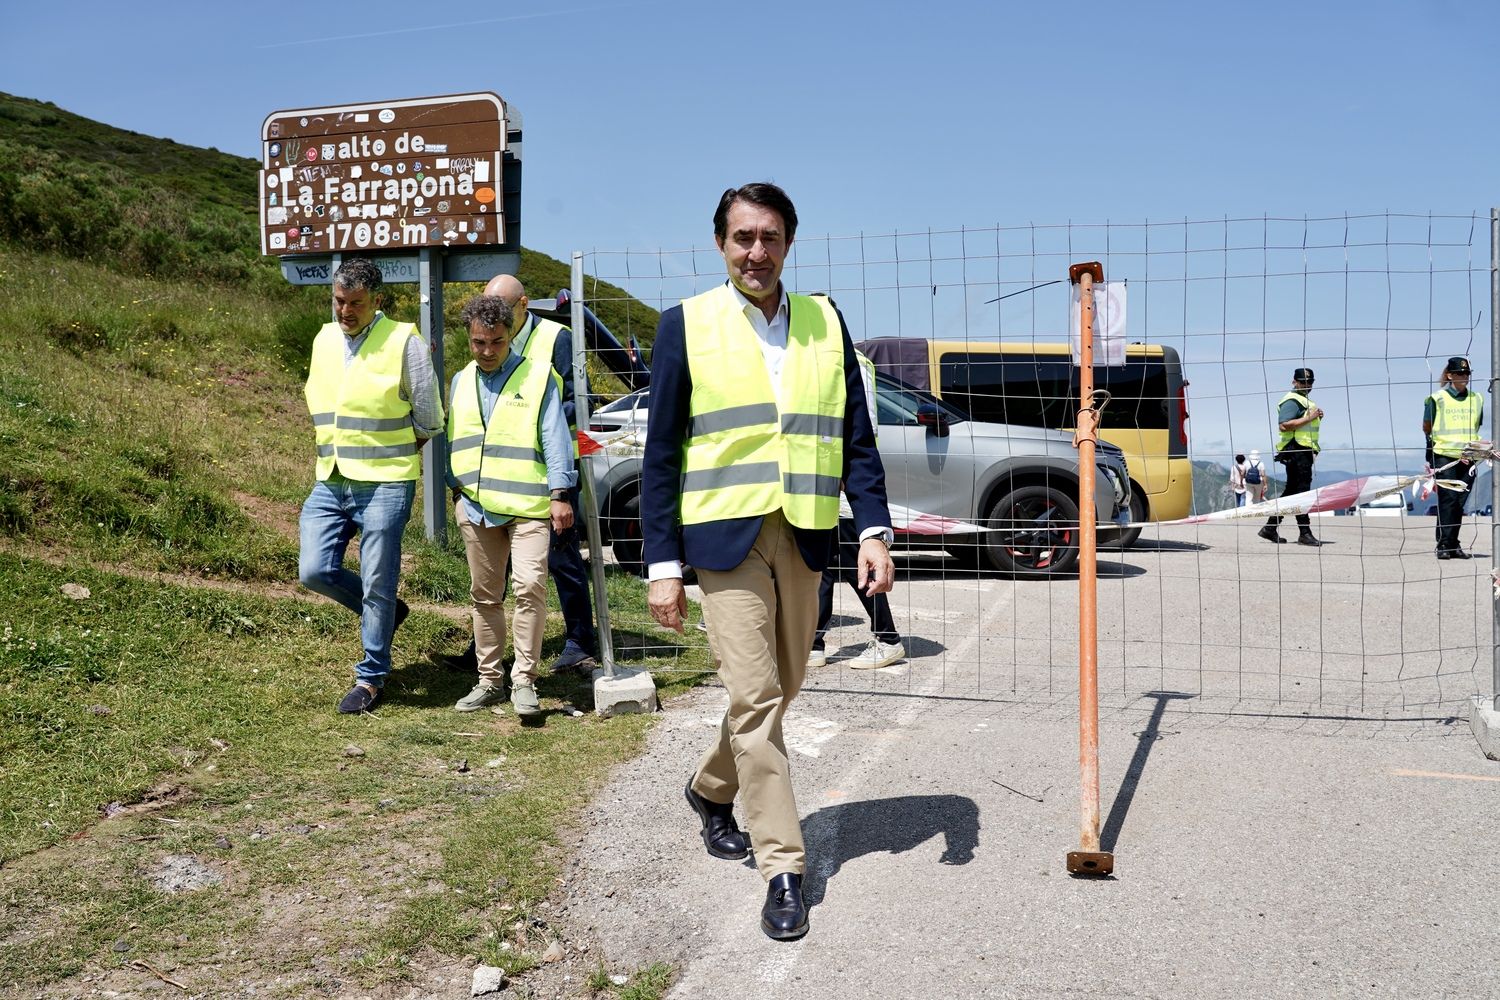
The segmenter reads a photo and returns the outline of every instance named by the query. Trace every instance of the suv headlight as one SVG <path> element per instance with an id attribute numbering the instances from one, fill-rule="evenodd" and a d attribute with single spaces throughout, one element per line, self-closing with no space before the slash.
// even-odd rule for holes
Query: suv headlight
<path id="1" fill-rule="evenodd" d="M 1122 506 L 1126 501 L 1126 492 L 1118 473 L 1113 467 L 1106 465 L 1098 465 L 1099 470 L 1108 478 L 1112 488 L 1116 506 Z"/>

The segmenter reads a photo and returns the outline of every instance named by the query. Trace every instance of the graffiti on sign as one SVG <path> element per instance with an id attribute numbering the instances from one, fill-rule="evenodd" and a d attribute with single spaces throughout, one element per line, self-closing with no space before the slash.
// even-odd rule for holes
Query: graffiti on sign
<path id="1" fill-rule="evenodd" d="M 259 201 L 263 252 L 276 255 L 411 249 L 424 247 L 473 248 L 499 245 L 506 241 L 502 173 L 506 144 L 505 104 L 498 95 L 487 93 L 275 112 L 263 122 Z"/>

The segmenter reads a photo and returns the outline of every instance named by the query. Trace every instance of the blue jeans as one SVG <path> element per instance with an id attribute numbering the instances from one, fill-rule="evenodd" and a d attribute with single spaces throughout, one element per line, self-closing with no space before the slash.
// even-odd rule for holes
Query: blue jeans
<path id="1" fill-rule="evenodd" d="M 335 479 L 316 482 L 301 511 L 299 577 L 305 587 L 333 600 L 360 616 L 364 656 L 355 667 L 356 680 L 381 689 L 391 668 L 391 646 L 400 566 L 401 540 L 412 509 L 416 481 L 380 483 Z M 346 549 L 357 530 L 360 534 L 360 572 L 357 576 L 343 566 Z"/>

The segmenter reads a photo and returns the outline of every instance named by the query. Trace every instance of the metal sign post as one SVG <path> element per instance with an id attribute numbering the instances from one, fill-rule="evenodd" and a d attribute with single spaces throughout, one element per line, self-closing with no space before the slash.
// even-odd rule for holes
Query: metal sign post
<path id="1" fill-rule="evenodd" d="M 583 456 L 579 461 L 580 505 L 590 552 L 590 564 L 599 648 L 599 660 L 606 678 L 615 677 L 615 663 L 599 517 L 592 463 L 588 456 Z M 575 414 L 578 428 L 589 428 L 589 393 L 587 387 L 583 286 L 583 253 L 573 252 L 570 288 L 572 315 L 570 325 L 573 331 L 574 375 L 575 387 Z"/>
<path id="2" fill-rule="evenodd" d="M 447 388 L 442 384 L 445 370 L 444 345 L 443 279 L 444 255 L 442 248 L 425 248 L 419 251 L 418 285 L 420 330 L 429 347 L 441 394 Z M 422 454 L 424 532 L 427 539 L 441 546 L 447 542 L 448 493 L 446 482 L 448 466 L 448 443 L 446 433 L 442 431 L 429 440 Z"/>
<path id="3" fill-rule="evenodd" d="M 1113 854 L 1100 849 L 1100 827 L 1098 737 L 1096 512 L 1094 495 L 1098 413 L 1094 399 L 1094 281 L 1103 282 L 1102 265 L 1096 261 L 1070 266 L 1069 278 L 1080 287 L 1079 410 L 1074 441 L 1078 450 L 1079 472 L 1079 609 L 1081 825 L 1080 849 L 1067 853 L 1067 870 L 1074 875 L 1106 876 L 1113 872 Z"/>

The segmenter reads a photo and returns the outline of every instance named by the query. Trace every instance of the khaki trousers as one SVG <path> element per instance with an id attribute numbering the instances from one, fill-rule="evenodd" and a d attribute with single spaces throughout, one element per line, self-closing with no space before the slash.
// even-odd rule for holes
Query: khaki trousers
<path id="1" fill-rule="evenodd" d="M 456 504 L 456 517 L 465 546 L 470 571 L 474 637 L 480 680 L 495 687 L 504 686 L 502 663 L 506 637 L 504 598 L 507 560 L 511 563 L 512 589 L 515 596 L 513 684 L 535 685 L 545 626 L 547 564 L 550 541 L 550 521 L 517 519 L 497 528 L 469 523 L 461 504 Z"/>
<path id="2" fill-rule="evenodd" d="M 779 511 L 765 516 L 761 531 L 745 560 L 731 571 L 697 570 L 709 634 L 730 701 L 716 741 L 701 758 L 691 785 L 697 793 L 714 802 L 729 803 L 739 796 L 760 873 L 765 880 L 784 873 L 805 874 L 806 856 L 781 727 L 785 711 L 801 687 L 816 625 L 820 573 L 809 569 L 799 551 L 791 529 Z"/>

